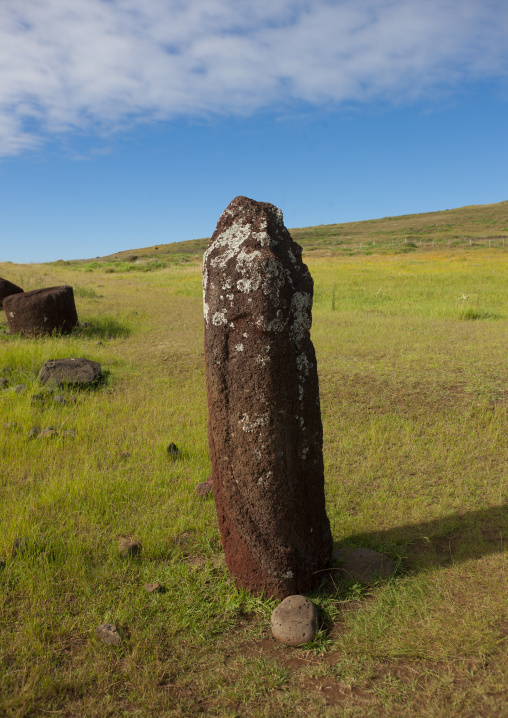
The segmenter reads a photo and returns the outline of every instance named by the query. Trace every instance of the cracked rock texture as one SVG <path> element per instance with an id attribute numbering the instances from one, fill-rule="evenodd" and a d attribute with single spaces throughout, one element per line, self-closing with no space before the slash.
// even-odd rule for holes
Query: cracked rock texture
<path id="1" fill-rule="evenodd" d="M 301 257 L 301 248 L 292 239 L 284 225 L 281 211 L 272 205 L 237 196 L 221 216 L 204 257 L 203 278 L 206 374 L 209 416 L 208 435 L 217 516 L 228 568 L 241 587 L 281 598 L 307 592 L 316 581 L 315 572 L 326 567 L 331 557 L 332 539 L 325 508 L 322 435 L 316 356 L 310 337 L 313 280 Z"/>

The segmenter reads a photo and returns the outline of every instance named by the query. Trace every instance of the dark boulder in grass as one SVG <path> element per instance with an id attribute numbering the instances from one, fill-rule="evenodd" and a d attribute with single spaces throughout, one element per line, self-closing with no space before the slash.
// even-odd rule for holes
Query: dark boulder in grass
<path id="1" fill-rule="evenodd" d="M 3 300 L 7 297 L 16 294 L 23 293 L 24 291 L 23 289 L 11 282 L 5 279 L 0 278 L 0 310 L 3 305 Z"/>
<path id="2" fill-rule="evenodd" d="M 49 382 L 60 385 L 81 386 L 94 385 L 100 378 L 102 373 L 100 363 L 84 358 L 64 358 L 66 359 L 50 360 L 45 362 L 40 371 L 39 376 L 40 381 L 44 384 Z"/>
<path id="3" fill-rule="evenodd" d="M 19 333 L 23 335 L 43 335 L 55 332 L 69 332 L 77 325 L 78 320 L 72 287 L 65 285 L 61 286 L 46 288 L 10 295 L 3 300 L 3 305 L 11 333 Z"/>

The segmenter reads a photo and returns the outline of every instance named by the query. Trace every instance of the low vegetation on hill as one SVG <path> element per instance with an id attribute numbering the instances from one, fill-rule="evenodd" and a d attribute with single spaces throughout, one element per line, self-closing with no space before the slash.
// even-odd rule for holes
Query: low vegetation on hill
<path id="1" fill-rule="evenodd" d="M 506 549 L 508 538 L 508 244 L 508 203 L 293 231 L 315 280 L 313 339 L 317 352 L 323 422 L 327 508 L 336 547 L 366 547 L 385 553 L 398 564 L 397 574 L 387 581 L 363 586 L 329 571 L 311 598 L 319 608 L 321 628 L 315 641 L 298 649 L 275 644 L 268 625 L 274 602 L 235 589 L 224 564 L 213 499 L 197 497 L 194 486 L 208 477 L 200 257 L 207 240 L 127 252 L 90 261 L 36 265 L 0 264 L 0 275 L 27 289 L 66 283 L 74 286 L 80 326 L 70 335 L 31 339 L 8 335 L 0 314 L 0 374 L 8 383 L 0 392 L 0 558 L 0 714 L 8 716 L 254 716 L 434 717 L 505 716 L 508 712 L 508 579 Z M 62 389 L 63 404 L 37 378 L 45 360 L 82 356 L 100 363 L 106 378 L 93 390 Z M 117 646 L 102 644 L 95 630 L 103 623 L 115 624 L 125 640 Z M 142 551 L 128 558 L 118 551 L 128 536 L 142 543 Z M 144 584 L 161 583 L 166 592 L 148 593 Z M 174 442 L 182 455 L 167 455 L 168 443 Z"/>

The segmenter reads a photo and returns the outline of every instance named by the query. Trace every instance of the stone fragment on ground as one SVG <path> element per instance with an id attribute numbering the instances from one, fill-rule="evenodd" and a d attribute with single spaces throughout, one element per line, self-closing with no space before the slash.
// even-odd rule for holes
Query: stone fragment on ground
<path id="1" fill-rule="evenodd" d="M 3 301 L 5 298 L 14 294 L 22 293 L 24 290 L 17 285 L 3 278 L 0 278 L 0 310 L 3 306 Z"/>
<path id="2" fill-rule="evenodd" d="M 7 387 L 9 382 L 8 381 L 6 378 L 2 377 L 0 377 L 0 389 L 6 388 Z"/>
<path id="3" fill-rule="evenodd" d="M 371 583 L 379 579 L 385 579 L 393 575 L 396 570 L 396 565 L 388 556 L 370 549 L 364 548 L 346 548 L 333 551 L 332 559 L 339 564 L 338 569 L 345 578 L 366 584 Z"/>
<path id="4" fill-rule="evenodd" d="M 147 592 L 151 594 L 158 593 L 165 593 L 166 589 L 163 584 L 159 583 L 160 582 L 157 582 L 153 583 L 149 583 L 145 584 L 145 588 Z"/>
<path id="5" fill-rule="evenodd" d="M 63 286 L 44 288 L 10 295 L 3 300 L 3 305 L 11 333 L 19 333 L 23 335 L 43 335 L 55 332 L 70 332 L 78 321 L 72 286 L 63 285 Z"/>
<path id="6" fill-rule="evenodd" d="M 143 548 L 140 542 L 130 537 L 122 537 L 119 541 L 118 549 L 120 554 L 125 557 L 130 557 L 139 556 L 141 553 Z"/>
<path id="7" fill-rule="evenodd" d="M 312 321 L 313 280 L 302 258 L 302 251 L 284 225 L 281 211 L 271 204 L 237 196 L 222 213 L 203 260 L 206 377 L 208 408 L 208 436 L 215 504 L 227 566 L 239 586 L 254 592 L 281 598 L 309 591 L 331 560 L 332 538 L 325 506 L 322 444 L 323 440 L 316 355 L 309 333 Z"/>
<path id="8" fill-rule="evenodd" d="M 182 454 L 182 453 L 178 448 L 175 443 L 171 442 L 167 447 L 166 451 L 167 451 L 168 456 L 173 459 L 181 458 Z"/>
<path id="9" fill-rule="evenodd" d="M 271 628 L 273 637 L 279 642 L 291 646 L 299 646 L 314 639 L 317 632 L 317 624 L 318 614 L 316 606 L 304 596 L 300 595 L 293 595 L 284 599 L 274 610 L 271 617 Z"/>
<path id="10" fill-rule="evenodd" d="M 58 431 L 53 427 L 47 427 L 40 432 L 38 437 L 39 439 L 56 438 L 58 435 Z"/>
<path id="11" fill-rule="evenodd" d="M 212 478 L 211 476 L 204 482 L 198 483 L 195 488 L 196 495 L 202 498 L 212 494 Z"/>
<path id="12" fill-rule="evenodd" d="M 48 382 L 59 385 L 84 386 L 93 384 L 98 381 L 101 376 L 101 365 L 97 362 L 83 358 L 65 358 L 67 359 L 50 360 L 44 363 L 40 371 L 39 376 L 40 381 L 44 384 Z"/>
<path id="13" fill-rule="evenodd" d="M 65 398 L 63 395 L 55 395 L 53 399 L 53 402 L 57 404 L 63 405 L 66 403 Z"/>
<path id="14" fill-rule="evenodd" d="M 28 438 L 31 439 L 37 438 L 41 431 L 41 427 L 39 426 L 33 426 L 28 433 Z"/>
<path id="15" fill-rule="evenodd" d="M 28 546 L 28 540 L 24 537 L 18 537 L 13 541 L 12 550 L 12 558 L 14 558 L 18 555 L 22 554 L 27 550 Z"/>
<path id="16" fill-rule="evenodd" d="M 20 394 L 24 392 L 27 388 L 25 384 L 19 384 L 14 387 L 14 392 L 18 394 Z"/>
<path id="17" fill-rule="evenodd" d="M 116 626 L 112 624 L 104 623 L 96 628 L 96 633 L 99 639 L 104 643 L 108 645 L 116 646 L 120 644 L 125 640 L 123 634 Z"/>

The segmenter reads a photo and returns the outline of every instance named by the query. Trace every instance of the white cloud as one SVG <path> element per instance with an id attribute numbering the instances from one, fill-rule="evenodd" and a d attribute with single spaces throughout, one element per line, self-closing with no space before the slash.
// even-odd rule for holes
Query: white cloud
<path id="1" fill-rule="evenodd" d="M 398 101 L 419 96 L 437 87 L 450 87 L 479 79 L 505 77 L 508 73 L 508 6 L 504 0 L 251 0 L 21 0 L 2 0 L 0 7 L 0 154 L 4 156 L 37 146 L 45 136 L 77 131 L 114 130 L 138 121 L 217 113 L 248 113 L 260 107 L 281 106 L 298 99 L 314 103 L 336 103 L 377 98 Z"/>

